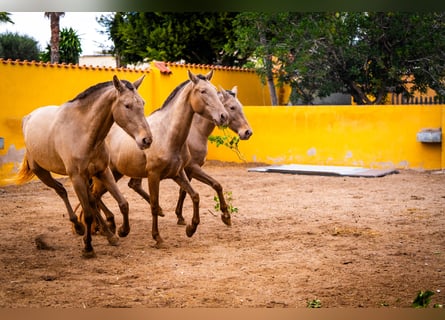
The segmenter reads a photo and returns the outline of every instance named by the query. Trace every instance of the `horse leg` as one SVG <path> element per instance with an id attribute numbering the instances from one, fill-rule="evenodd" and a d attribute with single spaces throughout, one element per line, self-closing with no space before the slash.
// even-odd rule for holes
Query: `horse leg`
<path id="1" fill-rule="evenodd" d="M 38 178 L 45 184 L 49 187 L 55 190 L 55 191 L 60 197 L 63 201 L 65 205 L 69 215 L 69 220 L 73 223 L 76 233 L 80 235 L 84 235 L 85 231 L 85 227 L 78 219 L 77 215 L 75 214 L 69 201 L 67 192 L 63 185 L 59 182 L 53 178 L 50 172 L 42 168 L 33 162 L 29 162 L 31 169 Z"/>
<path id="2" fill-rule="evenodd" d="M 150 204 L 150 198 L 149 194 L 145 192 L 142 187 L 142 179 L 140 178 L 131 178 L 128 183 L 128 186 L 136 192 L 144 199 Z M 158 216 L 164 216 L 163 211 L 162 213 L 162 208 L 159 208 Z"/>
<path id="3" fill-rule="evenodd" d="M 73 187 L 80 202 L 84 213 L 84 219 L 86 226 L 86 232 L 84 236 L 84 245 L 83 256 L 86 258 L 90 258 L 95 257 L 94 250 L 92 246 L 92 237 L 91 228 L 93 220 L 95 215 L 99 214 L 97 207 L 96 198 L 91 194 L 89 182 L 87 178 L 83 177 L 79 174 L 72 174 L 70 176 L 73 186 Z"/>
<path id="4" fill-rule="evenodd" d="M 148 185 L 150 196 L 150 204 L 152 216 L 152 237 L 156 242 L 155 247 L 160 249 L 163 245 L 163 240 L 160 235 L 158 225 L 158 218 L 160 210 L 159 201 L 159 194 L 160 178 L 159 174 L 152 172 L 148 177 Z"/>
<path id="5" fill-rule="evenodd" d="M 183 189 L 189 194 L 192 200 L 193 204 L 193 216 L 191 224 L 186 226 L 186 233 L 189 238 L 196 232 L 197 227 L 200 223 L 199 208 L 199 195 L 192 187 L 186 175 L 184 170 L 182 170 L 179 175 L 172 179 Z"/>
<path id="6" fill-rule="evenodd" d="M 93 193 L 97 195 L 98 199 L 98 204 L 100 209 L 104 214 L 106 218 L 106 223 L 108 227 L 108 228 L 114 235 L 116 232 L 116 225 L 114 217 L 114 215 L 106 206 L 101 199 L 102 195 L 107 192 L 102 183 L 97 183 L 93 185 Z M 123 177 L 123 175 L 116 171 L 112 171 L 114 179 L 116 182 Z M 104 224 L 102 224 L 103 220 L 104 219 L 100 219 L 102 220 L 101 224 L 104 226 Z"/>
<path id="7" fill-rule="evenodd" d="M 223 193 L 223 189 L 220 183 L 216 180 L 203 171 L 202 167 L 197 166 L 193 166 L 189 173 L 191 177 L 196 179 L 201 182 L 210 186 L 216 191 L 219 199 L 220 207 L 222 213 L 221 218 L 224 223 L 228 226 L 231 226 L 231 217 L 228 211 L 228 206 L 225 200 Z"/>
<path id="8" fill-rule="evenodd" d="M 180 187 L 178 199 L 175 211 L 178 221 L 177 219 L 177 224 L 179 225 L 186 225 L 185 220 L 182 214 L 183 206 L 187 193 L 186 191 L 181 188 Z"/>
<path id="9" fill-rule="evenodd" d="M 128 202 L 124 197 L 120 191 L 117 185 L 110 168 L 108 167 L 104 171 L 96 175 L 99 180 L 103 183 L 105 187 L 110 193 L 117 202 L 123 217 L 123 225 L 119 228 L 118 233 L 120 237 L 124 237 L 128 235 L 130 231 L 129 216 L 129 206 Z"/>
<path id="10" fill-rule="evenodd" d="M 185 220 L 182 214 L 184 202 L 187 194 L 187 192 L 181 188 L 179 190 L 179 194 L 177 203 L 175 211 L 177 218 L 177 224 L 180 225 L 186 225 Z M 190 182 L 191 182 L 191 174 L 193 170 L 194 166 L 189 166 L 185 168 L 184 169 L 184 170 Z"/>

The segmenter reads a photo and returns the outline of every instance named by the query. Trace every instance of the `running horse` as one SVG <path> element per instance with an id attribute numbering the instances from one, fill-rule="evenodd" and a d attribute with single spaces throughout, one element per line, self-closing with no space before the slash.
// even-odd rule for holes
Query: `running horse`
<path id="1" fill-rule="evenodd" d="M 184 168 L 190 160 L 190 155 L 186 143 L 187 138 L 194 115 L 198 114 L 218 125 L 225 125 L 229 115 L 218 97 L 216 88 L 210 82 L 213 75 L 213 69 L 205 75 L 196 75 L 188 70 L 188 79 L 176 87 L 171 93 L 160 108 L 156 110 L 146 118 L 153 133 L 154 141 L 150 148 L 142 151 L 129 142 L 129 138 L 121 128 L 113 126 L 106 140 L 109 147 L 111 159 L 110 166 L 117 181 L 124 175 L 133 178 L 148 178 L 152 219 L 152 237 L 156 242 L 155 246 L 159 248 L 163 245 L 158 226 L 158 216 L 163 214 L 159 204 L 159 191 L 160 181 L 164 179 L 172 179 L 184 190 L 190 195 L 193 203 L 193 217 L 191 223 L 186 228 L 186 234 L 190 237 L 194 234 L 200 221 L 199 212 L 199 195 L 192 187 L 185 173 Z M 92 186 L 94 194 L 103 194 L 106 190 L 96 183 Z"/>
<path id="2" fill-rule="evenodd" d="M 123 217 L 123 223 L 122 228 L 129 231 L 129 221 L 128 217 L 129 207 L 128 203 L 119 190 L 109 167 L 109 155 L 105 143 L 105 139 L 114 122 L 123 129 L 128 138 L 134 140 L 129 142 L 136 148 L 141 150 L 149 148 L 152 142 L 152 134 L 144 114 L 144 101 L 137 91 L 143 80 L 144 76 L 132 83 L 114 76 L 112 81 L 97 84 L 87 89 L 71 100 L 60 106 L 47 106 L 38 108 L 23 118 L 22 127 L 26 149 L 23 161 L 15 179 L 18 184 L 24 183 L 36 176 L 45 184 L 54 190 L 62 199 L 77 233 L 84 236 L 84 243 L 83 256 L 87 258 L 96 256 L 92 245 L 91 226 L 94 217 L 98 212 L 96 198 L 89 188 L 91 180 L 100 182 L 112 195 L 118 203 Z M 79 221 L 70 204 L 66 190 L 63 185 L 52 177 L 51 172 L 69 177 L 84 213 L 85 226 Z M 108 238 L 110 243 L 117 244 L 118 238 L 113 234 L 114 239 Z"/>
<path id="3" fill-rule="evenodd" d="M 195 114 L 192 123 L 190 131 L 188 135 L 186 143 L 191 156 L 190 160 L 184 169 L 189 180 L 194 178 L 201 182 L 210 186 L 216 191 L 219 199 L 222 221 L 229 226 L 231 225 L 231 217 L 224 196 L 223 187 L 217 180 L 206 173 L 202 168 L 205 162 L 208 151 L 208 138 L 215 128 L 215 123 L 205 118 Z M 243 106 L 237 97 L 238 87 L 234 86 L 231 90 L 226 90 L 222 89 L 217 93 L 229 116 L 228 121 L 228 126 L 233 132 L 237 133 L 241 140 L 246 140 L 250 138 L 253 133 L 243 111 Z M 182 188 L 180 190 L 176 208 L 177 222 L 180 225 L 185 225 L 185 220 L 182 214 L 183 204 L 187 193 Z M 150 196 L 142 189 L 141 179 L 133 178 L 128 183 L 129 187 L 133 189 L 147 201 L 150 202 Z M 101 206 L 109 222 L 113 219 L 109 210 L 105 209 Z"/>

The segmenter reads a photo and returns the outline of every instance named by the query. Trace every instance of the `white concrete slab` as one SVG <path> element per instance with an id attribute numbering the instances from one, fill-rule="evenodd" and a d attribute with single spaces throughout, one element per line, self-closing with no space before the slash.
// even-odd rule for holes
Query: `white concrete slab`
<path id="1" fill-rule="evenodd" d="M 297 174 L 316 175 L 337 176 L 360 177 L 381 177 L 390 174 L 398 173 L 398 171 L 393 169 L 382 170 L 378 169 L 372 169 L 360 167 L 342 166 L 330 166 L 314 165 L 292 164 L 287 164 L 285 165 L 275 165 L 251 168 L 248 169 L 248 171 L 253 172 L 273 172 L 282 173 Z"/>

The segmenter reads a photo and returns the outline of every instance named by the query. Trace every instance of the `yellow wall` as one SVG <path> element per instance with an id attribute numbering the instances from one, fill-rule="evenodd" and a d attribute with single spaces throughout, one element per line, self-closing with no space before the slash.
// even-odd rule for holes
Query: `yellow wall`
<path id="1" fill-rule="evenodd" d="M 21 129 L 21 120 L 23 116 L 38 107 L 51 104 L 59 105 L 73 98 L 79 93 L 94 84 L 112 79 L 115 74 L 122 79 L 133 81 L 145 74 L 145 79 L 139 91 L 146 102 L 146 114 L 161 106 L 166 97 L 178 84 L 187 79 L 187 68 L 196 73 L 206 74 L 212 67 L 215 72 L 211 82 L 228 90 L 237 84 L 240 100 L 245 106 L 245 112 L 255 134 L 247 141 L 241 141 L 239 147 L 247 161 L 261 162 L 273 164 L 288 163 L 346 165 L 357 165 L 369 167 L 386 167 L 436 169 L 445 168 L 445 158 L 440 144 L 423 144 L 416 141 L 416 133 L 425 128 L 440 128 L 445 121 L 444 106 L 315 106 L 269 107 L 270 99 L 268 91 L 254 71 L 240 68 L 229 68 L 204 65 L 184 65 L 169 63 L 165 64 L 173 73 L 165 74 L 152 64 L 150 70 L 138 70 L 118 68 L 91 67 L 72 65 L 55 65 L 31 62 L 7 61 L 0 59 L 0 135 L 4 140 L 4 148 L 0 150 L 0 185 L 14 174 L 23 155 L 24 147 Z M 235 154 L 226 148 L 210 145 L 208 158 L 229 161 L 240 161 Z"/>
<path id="2" fill-rule="evenodd" d="M 371 106 L 355 107 L 347 106 L 285 107 L 267 107 L 253 106 L 245 107 L 245 112 L 254 133 L 249 141 L 239 141 L 239 148 L 247 162 L 261 162 L 269 164 L 287 164 L 291 163 L 308 164 L 361 166 L 373 168 L 404 168 L 437 169 L 444 168 L 441 144 L 420 143 L 415 139 L 418 131 L 428 128 L 440 128 L 445 120 L 443 113 L 445 106 Z M 208 159 L 241 162 L 236 154 L 223 146 L 217 147 L 210 143 Z M 224 135 L 217 128 L 214 135 Z"/>

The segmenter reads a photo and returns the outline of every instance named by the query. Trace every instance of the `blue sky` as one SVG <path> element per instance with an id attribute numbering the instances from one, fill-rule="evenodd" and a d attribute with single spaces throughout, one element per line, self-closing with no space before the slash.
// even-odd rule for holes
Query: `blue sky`
<path id="1" fill-rule="evenodd" d="M 96 21 L 96 18 L 103 14 L 109 14 L 109 12 L 65 12 L 65 16 L 60 19 L 60 24 L 61 28 L 67 28 L 72 27 L 77 33 L 81 39 L 82 55 L 91 55 L 101 51 L 100 45 L 104 44 L 109 48 L 113 43 L 106 38 L 108 37 L 99 33 L 102 28 Z M 50 40 L 50 20 L 44 17 L 44 12 L 11 12 L 10 18 L 14 21 L 14 24 L 4 23 L 0 23 L 0 33 L 9 32 L 16 32 L 22 35 L 26 35 L 31 37 L 38 41 L 40 46 L 40 50 L 44 50 L 47 44 Z"/>

